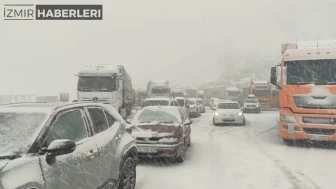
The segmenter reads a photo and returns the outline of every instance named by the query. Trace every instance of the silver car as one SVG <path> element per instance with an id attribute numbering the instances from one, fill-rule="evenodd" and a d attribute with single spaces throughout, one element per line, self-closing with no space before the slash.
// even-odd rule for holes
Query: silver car
<path id="1" fill-rule="evenodd" d="M 27 103 L 23 104 L 9 105 L 0 107 L 0 188 L 3 189 L 51 188 L 49 189 L 62 188 L 110 188 L 119 189 L 123 188 L 134 189 L 136 180 L 137 151 L 136 144 L 131 134 L 131 129 L 112 106 L 96 103 L 62 104 L 38 103 Z"/>

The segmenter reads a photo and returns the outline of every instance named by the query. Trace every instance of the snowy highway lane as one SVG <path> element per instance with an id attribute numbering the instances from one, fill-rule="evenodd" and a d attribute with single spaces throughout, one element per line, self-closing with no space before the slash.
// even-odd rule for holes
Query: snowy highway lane
<path id="1" fill-rule="evenodd" d="M 192 141 L 191 147 L 187 150 L 186 161 L 181 164 L 157 163 L 148 164 L 146 163 L 139 163 L 137 170 L 137 182 L 136 189 L 217 189 L 226 188 L 249 189 L 253 188 L 262 189 L 276 188 L 287 189 L 335 189 L 336 165 L 336 149 L 326 149 L 314 147 L 299 147 L 285 146 L 279 137 L 277 126 L 278 112 L 274 111 L 270 112 L 263 112 L 260 114 L 245 114 L 247 121 L 247 126 L 213 126 L 212 121 L 213 111 L 208 109 L 201 117 L 193 119 L 193 123 L 191 139 Z"/>

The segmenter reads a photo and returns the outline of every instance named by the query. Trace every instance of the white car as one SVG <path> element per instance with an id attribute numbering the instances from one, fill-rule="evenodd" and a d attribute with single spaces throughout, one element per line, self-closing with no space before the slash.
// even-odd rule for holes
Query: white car
<path id="1" fill-rule="evenodd" d="M 223 124 L 234 124 L 245 125 L 245 117 L 238 102 L 234 101 L 220 101 L 218 105 L 213 117 L 213 123 L 214 125 Z"/>
<path id="2" fill-rule="evenodd" d="M 189 109 L 189 113 L 190 117 L 198 117 L 201 115 L 200 111 L 201 113 L 199 105 L 197 105 L 197 100 L 195 99 L 188 99 Z"/>
<path id="3" fill-rule="evenodd" d="M 206 109 L 205 111 L 205 104 L 203 100 L 204 99 L 198 98 L 197 99 L 197 103 L 200 108 L 200 112 L 203 113 L 205 113 Z"/>
<path id="4" fill-rule="evenodd" d="M 188 99 L 184 97 L 176 97 L 174 98 L 178 101 L 179 105 L 180 106 L 183 113 L 185 117 L 190 117 L 189 112 L 189 108 Z"/>
<path id="5" fill-rule="evenodd" d="M 216 109 L 219 102 L 219 98 L 211 98 L 209 104 L 211 109 L 214 110 Z"/>

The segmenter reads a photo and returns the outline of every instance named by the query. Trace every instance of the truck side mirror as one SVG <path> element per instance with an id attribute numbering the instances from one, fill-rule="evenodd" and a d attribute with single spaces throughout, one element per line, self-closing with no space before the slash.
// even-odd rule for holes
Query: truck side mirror
<path id="1" fill-rule="evenodd" d="M 274 85 L 279 87 L 279 89 L 281 89 L 280 85 L 277 83 L 280 81 L 277 81 L 278 77 L 277 68 L 280 66 L 275 66 L 271 68 L 271 70 L 270 83 Z"/>

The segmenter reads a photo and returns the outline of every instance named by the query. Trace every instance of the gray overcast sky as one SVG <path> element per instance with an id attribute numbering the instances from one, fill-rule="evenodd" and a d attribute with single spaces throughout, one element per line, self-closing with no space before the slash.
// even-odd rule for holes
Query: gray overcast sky
<path id="1" fill-rule="evenodd" d="M 58 95 L 60 91 L 70 92 L 73 99 L 75 97 L 77 79 L 74 75 L 83 65 L 99 63 L 124 64 L 132 78 L 134 88 L 144 87 L 149 79 L 165 79 L 170 80 L 172 84 L 179 84 L 202 83 L 212 78 L 214 74 L 218 72 L 216 60 L 218 56 L 235 51 L 248 52 L 268 52 L 274 54 L 280 54 L 281 43 L 289 41 L 295 41 L 296 36 L 301 40 L 315 40 L 317 35 L 321 39 L 336 38 L 335 12 L 336 2 L 332 0 L 188 0 L 171 0 L 167 1 L 149 0 L 93 0 L 89 1 L 61 0 L 33 0 L 29 3 L 40 4 L 104 4 L 103 21 L 3 21 L 3 14 L 0 22 L 1 56 L 0 83 L 0 94 L 17 93 L 38 93 L 42 95 Z M 22 0 L 4 0 L 3 3 L 27 3 Z"/>

